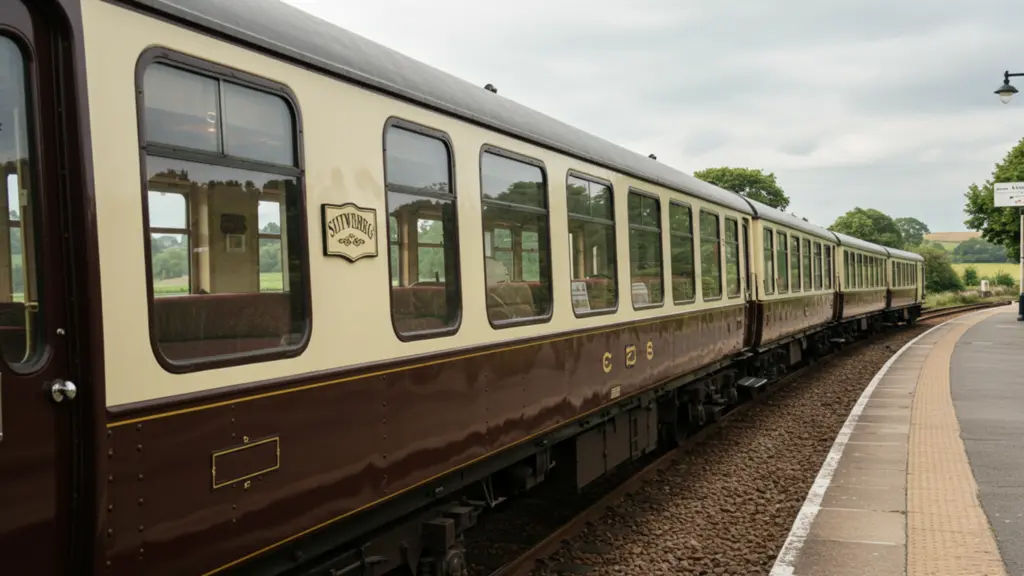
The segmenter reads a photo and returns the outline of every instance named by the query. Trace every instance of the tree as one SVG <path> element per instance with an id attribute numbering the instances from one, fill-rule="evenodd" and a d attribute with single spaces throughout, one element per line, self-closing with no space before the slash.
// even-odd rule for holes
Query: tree
<path id="1" fill-rule="evenodd" d="M 958 244 L 954 250 L 952 259 L 954 263 L 990 263 L 988 262 L 1000 263 L 1007 262 L 1006 254 L 1006 250 L 1003 246 L 997 245 L 980 238 L 973 238 Z"/>
<path id="2" fill-rule="evenodd" d="M 925 235 L 930 233 L 930 229 L 926 224 L 915 218 L 909 217 L 895 219 L 895 223 L 902 234 L 905 246 L 911 248 L 923 244 Z"/>
<path id="3" fill-rule="evenodd" d="M 972 266 L 968 266 L 964 271 L 963 276 L 963 281 L 965 285 L 970 286 L 977 286 L 979 283 L 979 278 L 978 273 L 976 268 Z"/>
<path id="4" fill-rule="evenodd" d="M 970 230 L 981 231 L 984 239 L 1004 247 L 1009 260 L 1016 261 L 1019 257 L 1019 248 L 1020 228 L 1018 211 L 1012 208 L 994 207 L 993 182 L 1010 182 L 1024 180 L 1024 139 L 1020 140 L 995 167 L 991 180 L 986 180 L 982 186 L 971 184 L 966 194 L 966 204 L 964 210 L 969 216 L 965 223 Z"/>
<path id="5" fill-rule="evenodd" d="M 761 169 L 726 167 L 716 167 L 695 172 L 694 176 L 699 179 L 736 193 L 780 210 L 785 210 L 791 201 L 778 184 L 774 173 L 765 174 Z"/>
<path id="6" fill-rule="evenodd" d="M 921 246 L 914 250 L 924 258 L 926 285 L 926 290 L 931 293 L 935 293 L 959 290 L 963 290 L 963 283 L 953 268 L 948 253 L 929 247 Z"/>
<path id="7" fill-rule="evenodd" d="M 874 243 L 889 247 L 900 249 L 904 247 L 904 241 L 901 231 L 892 218 L 877 210 L 856 207 L 838 218 L 828 229 L 858 238 L 865 241 Z"/>

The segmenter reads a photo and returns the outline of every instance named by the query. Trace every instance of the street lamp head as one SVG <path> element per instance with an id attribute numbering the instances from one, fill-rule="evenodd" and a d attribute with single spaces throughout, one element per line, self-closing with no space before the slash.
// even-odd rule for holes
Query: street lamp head
<path id="1" fill-rule="evenodd" d="M 1015 87 L 1008 83 L 1008 79 L 994 92 L 999 96 L 1001 100 L 1004 104 L 1009 103 L 1012 98 L 1018 91 Z"/>

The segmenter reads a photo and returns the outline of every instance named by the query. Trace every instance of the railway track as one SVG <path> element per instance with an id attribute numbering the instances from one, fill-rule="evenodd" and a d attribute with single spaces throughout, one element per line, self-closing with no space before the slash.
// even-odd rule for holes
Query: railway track
<path id="1" fill-rule="evenodd" d="M 785 389 L 816 365 L 808 364 L 778 380 L 754 398 L 722 415 L 717 422 L 708 425 L 686 440 L 683 445 L 657 457 L 534 545 L 525 552 L 490 574 L 490 576 L 528 576 L 545 559 L 553 555 L 563 544 L 576 536 L 588 526 L 597 521 L 611 508 L 641 487 L 660 472 L 669 468 L 684 455 L 718 432 L 731 421 Z M 928 320 L 984 308 L 989 308 L 1009 304 L 1009 300 L 959 306 L 924 311 L 918 320 Z M 868 344 L 872 340 L 861 340 L 837 353 L 847 355 Z"/>
<path id="2" fill-rule="evenodd" d="M 935 309 L 923 308 L 922 313 L 918 320 L 925 320 L 937 318 L 957 313 L 971 311 L 978 309 L 990 308 L 1000 306 L 1011 304 L 1012 300 L 1000 300 L 1000 301 L 971 304 L 949 307 Z"/>

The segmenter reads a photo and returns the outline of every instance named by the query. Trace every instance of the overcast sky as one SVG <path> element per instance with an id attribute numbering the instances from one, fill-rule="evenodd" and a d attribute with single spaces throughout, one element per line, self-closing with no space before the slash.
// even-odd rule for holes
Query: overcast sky
<path id="1" fill-rule="evenodd" d="M 965 230 L 962 206 L 967 185 L 989 178 L 995 164 L 1024 134 L 1024 94 L 1007 106 L 994 95 L 1005 69 L 1024 72 L 1024 2 L 1017 0 L 737 0 L 718 2 L 691 0 L 517 0 L 498 4 L 467 0 L 285 0 L 313 14 L 478 85 L 493 83 L 502 95 L 640 153 L 655 153 L 660 161 L 689 173 L 712 166 L 744 166 L 773 171 L 792 201 L 789 210 L 825 227 L 854 206 L 878 208 L 894 217 L 914 216 L 936 231 Z M 1024 77 L 1016 85 L 1024 92 Z"/>

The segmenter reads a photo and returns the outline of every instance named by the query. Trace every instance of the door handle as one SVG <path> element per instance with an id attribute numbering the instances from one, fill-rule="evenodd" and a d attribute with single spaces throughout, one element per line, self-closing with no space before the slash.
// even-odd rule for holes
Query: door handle
<path id="1" fill-rule="evenodd" d="M 54 401 L 58 403 L 62 401 L 66 398 L 69 400 L 73 400 L 77 393 L 77 388 L 73 382 L 57 379 L 51 384 L 51 394 Z"/>

